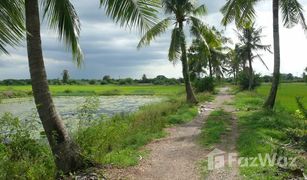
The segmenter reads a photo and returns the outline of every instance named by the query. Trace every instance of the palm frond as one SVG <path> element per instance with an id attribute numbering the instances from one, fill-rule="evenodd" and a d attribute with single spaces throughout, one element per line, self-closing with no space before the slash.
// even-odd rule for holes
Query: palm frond
<path id="1" fill-rule="evenodd" d="M 177 27 L 175 28 L 174 28 L 172 32 L 171 41 L 170 45 L 169 52 L 168 56 L 170 61 L 175 62 L 180 58 L 181 53 L 180 49 L 181 51 L 181 43 L 183 42 L 183 38 L 185 38 L 181 36 L 183 36 L 180 29 Z"/>
<path id="2" fill-rule="evenodd" d="M 169 18 L 167 18 L 158 23 L 145 33 L 145 34 L 140 41 L 137 47 L 140 48 L 144 46 L 145 46 L 149 45 L 151 41 L 155 39 L 156 37 L 165 32 L 170 25 L 171 21 L 171 19 Z"/>
<path id="3" fill-rule="evenodd" d="M 202 16 L 207 14 L 208 13 L 207 9 L 205 5 L 202 5 L 193 10 L 192 14 L 195 16 Z"/>
<path id="4" fill-rule="evenodd" d="M 155 25 L 158 18 L 157 17 L 158 10 L 161 6 L 160 1 L 158 0 L 100 0 L 100 5 L 105 7 L 106 13 L 109 16 L 117 23 L 118 23 L 122 26 L 129 27 L 129 28 L 136 27 L 140 29 L 141 33 L 145 32 L 151 28 Z"/>
<path id="5" fill-rule="evenodd" d="M 78 66 L 81 66 L 83 59 L 83 54 L 79 44 L 80 24 L 78 16 L 74 7 L 69 0 L 45 0 L 41 2 L 44 9 L 44 17 L 46 17 L 48 21 L 50 27 L 54 29 L 58 32 L 60 40 L 64 40 L 66 47 L 72 50 L 73 60 L 75 60 Z"/>
<path id="6" fill-rule="evenodd" d="M 255 16 L 256 16 L 254 7 L 255 5 L 259 0 L 228 0 L 225 5 L 221 8 L 221 12 L 224 16 L 222 20 L 222 24 L 225 26 L 233 21 L 236 23 L 237 27 L 241 27 L 242 25 L 246 23 L 254 20 Z"/>
<path id="7" fill-rule="evenodd" d="M 257 57 L 266 68 L 268 70 L 269 70 L 268 66 L 266 64 L 261 56 L 261 55 L 258 54 L 254 57 Z"/>
<path id="8" fill-rule="evenodd" d="M 24 13 L 24 1 L 22 0 L 3 0 L 5 1 L 0 1 L 0 53 L 2 52 L 8 54 L 8 52 L 6 48 L 7 45 L 11 46 L 15 46 L 20 45 L 20 41 L 24 39 L 24 35 L 25 29 L 23 11 Z"/>
<path id="9" fill-rule="evenodd" d="M 296 0 L 281 0 L 281 4 L 280 4 L 283 17 L 283 22 L 285 27 L 290 28 L 291 28 L 297 24 L 300 23 L 305 31 L 307 30 L 307 26 L 305 20 L 304 13 L 303 15 L 304 10 L 302 5 Z"/>

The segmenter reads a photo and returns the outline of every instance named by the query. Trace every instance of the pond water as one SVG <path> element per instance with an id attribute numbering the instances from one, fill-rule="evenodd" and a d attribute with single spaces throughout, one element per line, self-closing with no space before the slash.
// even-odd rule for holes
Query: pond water
<path id="1" fill-rule="evenodd" d="M 115 114 L 122 113 L 129 113 L 137 111 L 139 107 L 144 105 L 161 101 L 162 99 L 161 97 L 149 96 L 101 96 L 96 98 L 100 99 L 99 100 L 99 105 L 98 110 L 96 115 L 100 116 L 101 115 L 111 116 Z M 7 99 L 3 100 L 0 104 L 0 116 L 7 112 L 12 113 L 16 117 L 18 117 L 22 120 L 33 118 L 33 115 L 37 119 L 37 114 L 34 103 L 33 98 L 17 98 L 13 99 Z M 86 97 L 73 97 L 54 97 L 53 99 L 57 110 L 60 114 L 64 120 L 66 126 L 74 126 L 75 122 L 77 115 L 78 108 L 86 101 Z"/>

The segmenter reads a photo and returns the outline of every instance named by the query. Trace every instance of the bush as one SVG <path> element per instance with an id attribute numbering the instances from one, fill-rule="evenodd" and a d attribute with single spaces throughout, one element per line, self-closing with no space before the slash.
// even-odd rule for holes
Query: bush
<path id="1" fill-rule="evenodd" d="M 96 83 L 96 81 L 94 80 L 90 80 L 89 83 L 91 85 L 95 85 Z"/>
<path id="2" fill-rule="evenodd" d="M 203 78 L 196 80 L 195 85 L 194 85 L 196 89 L 197 92 L 213 92 L 214 90 L 215 85 L 214 84 L 214 79 L 210 77 L 206 77 L 204 78 Z"/>
<path id="3" fill-rule="evenodd" d="M 119 82 L 120 85 L 130 85 L 134 84 L 134 82 L 132 78 L 128 78 L 124 79 L 120 79 Z"/>
<path id="4" fill-rule="evenodd" d="M 241 89 L 243 90 L 247 90 L 249 87 L 249 75 L 248 71 L 243 71 L 238 74 L 238 82 L 240 86 Z M 252 88 L 253 89 L 254 89 L 259 86 L 260 86 L 261 83 L 260 79 L 260 75 L 258 74 L 254 74 L 254 82 Z"/>
<path id="5" fill-rule="evenodd" d="M 0 179 L 54 179 L 55 170 L 55 166 L 52 154 L 47 144 L 43 140 L 43 142 L 36 140 L 35 136 L 33 133 L 34 128 L 36 129 L 39 124 L 34 124 L 33 121 L 25 122 L 13 117 L 11 114 L 6 114 L 2 117 L 0 117 Z"/>

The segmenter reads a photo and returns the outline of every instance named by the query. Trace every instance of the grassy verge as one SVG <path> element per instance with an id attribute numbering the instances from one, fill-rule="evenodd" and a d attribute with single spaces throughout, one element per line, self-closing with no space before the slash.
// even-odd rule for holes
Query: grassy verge
<path id="1" fill-rule="evenodd" d="M 165 136 L 164 128 L 170 125 L 184 123 L 193 119 L 197 114 L 197 107 L 186 104 L 183 97 L 175 97 L 161 103 L 145 106 L 139 111 L 133 114 L 122 116 L 116 116 L 106 121 L 102 121 L 98 124 L 81 130 L 76 134 L 76 139 L 82 148 L 84 155 L 92 161 L 105 164 L 109 164 L 121 167 L 136 165 L 141 157 L 147 153 L 139 149 L 152 140 L 158 138 Z M 206 96 L 207 100 L 211 96 Z"/>
<path id="2" fill-rule="evenodd" d="M 221 139 L 224 134 L 228 132 L 231 125 L 231 117 L 232 119 L 231 113 L 225 112 L 225 111 L 221 109 L 222 110 L 216 110 L 211 113 L 202 128 L 200 139 L 201 144 L 206 148 L 210 148 L 217 143 L 221 142 Z"/>
<path id="3" fill-rule="evenodd" d="M 162 86 L 158 85 L 128 85 L 124 86 L 116 85 L 53 85 L 49 87 L 51 92 L 54 96 L 82 96 L 105 95 L 103 96 L 112 95 L 172 95 L 180 93 L 184 90 L 183 86 L 179 85 Z M 6 98 L 7 97 L 23 97 L 32 95 L 32 90 L 31 86 L 0 86 L 0 97 Z"/>
<path id="4" fill-rule="evenodd" d="M 237 144 L 237 146 L 240 157 L 261 157 L 265 158 L 265 155 L 269 155 L 273 160 L 273 165 L 268 164 L 270 163 L 261 164 L 260 158 L 256 159 L 255 164 L 246 166 L 241 164 L 240 169 L 241 175 L 247 179 L 280 179 L 303 178 L 303 171 L 307 172 L 307 160 L 301 154 L 301 152 L 306 152 L 306 137 L 307 133 L 306 128 L 307 123 L 306 119 L 301 119 L 293 116 L 278 105 L 275 112 L 268 111 L 261 109 L 264 99 L 254 92 L 241 92 L 236 95 L 235 105 L 239 111 L 238 114 L 239 138 Z M 284 157 L 289 158 L 298 158 L 294 166 L 289 165 L 285 166 L 290 160 L 287 161 L 280 159 Z M 274 154 L 276 154 L 276 159 L 274 160 Z"/>
<path id="5" fill-rule="evenodd" d="M 193 119 L 197 114 L 197 107 L 186 104 L 185 99 L 182 94 L 176 97 L 172 97 L 160 103 L 145 106 L 135 113 L 123 115 L 117 115 L 111 118 L 106 119 L 102 118 L 94 120 L 89 126 L 81 126 L 77 132 L 73 136 L 80 146 L 83 154 L 87 159 L 101 164 L 110 165 L 121 167 L 136 165 L 141 157 L 146 156 L 147 152 L 142 151 L 142 147 L 154 139 L 165 136 L 164 128 L 173 124 L 184 123 Z M 55 167 L 52 155 L 48 146 L 45 141 L 38 140 L 33 138 L 31 130 L 37 126 L 30 123 L 21 121 L 11 115 L 7 114 L 0 118 L 0 132 L 9 132 L 7 133 L 0 133 L 0 179 L 54 179 L 55 171 Z M 197 97 L 202 101 L 212 99 L 212 96 L 203 94 Z"/>

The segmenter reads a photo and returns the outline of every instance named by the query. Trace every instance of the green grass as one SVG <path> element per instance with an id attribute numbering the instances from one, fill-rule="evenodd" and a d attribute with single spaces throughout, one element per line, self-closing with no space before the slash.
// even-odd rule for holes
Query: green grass
<path id="1" fill-rule="evenodd" d="M 52 85 L 50 87 L 51 93 L 55 96 L 72 96 L 95 95 L 172 95 L 177 94 L 184 91 L 183 86 L 177 85 L 168 86 L 144 85 L 133 85 L 129 86 L 111 85 Z M 0 96 L 4 94 L 10 94 L 15 97 L 19 97 L 24 96 L 31 95 L 31 90 L 32 90 L 31 86 L 0 86 Z"/>
<path id="2" fill-rule="evenodd" d="M 214 111 L 209 115 L 207 120 L 202 128 L 201 134 L 200 138 L 201 137 L 200 141 L 203 146 L 210 148 L 217 143 L 221 142 L 222 135 L 226 135 L 224 134 L 228 131 L 231 124 L 231 121 L 232 117 L 230 113 L 226 112 L 223 110 L 217 110 L 215 111 Z"/>
<path id="3" fill-rule="evenodd" d="M 160 138 L 166 135 L 163 129 L 170 125 L 187 122 L 193 119 L 197 114 L 197 107 L 186 104 L 184 96 L 181 95 L 176 97 L 174 96 L 163 102 L 142 107 L 138 112 L 128 115 L 120 116 L 116 116 L 108 120 L 101 121 L 99 124 L 83 129 L 76 134 L 77 141 L 80 145 L 84 155 L 92 161 L 104 164 L 114 165 L 120 167 L 132 166 L 137 164 L 140 158 L 147 154 L 146 152 L 140 151 L 140 148 L 154 139 Z M 211 95 L 204 95 L 199 99 L 207 100 L 211 99 Z"/>
<path id="4" fill-rule="evenodd" d="M 239 111 L 237 114 L 238 118 L 239 136 L 237 147 L 240 157 L 257 157 L 260 153 L 263 157 L 266 153 L 270 154 L 277 153 L 278 157 L 284 156 L 289 157 L 299 157 L 297 164 L 298 165 L 297 169 L 305 169 L 305 174 L 307 171 L 307 162 L 298 155 L 295 151 L 300 149 L 306 151 L 306 142 L 304 146 L 304 141 L 306 141 L 306 127 L 307 121 L 303 119 L 298 119 L 288 113 L 278 106 L 276 108 L 275 112 L 267 111 L 262 109 L 261 104 L 265 101 L 258 94 L 251 92 L 241 92 L 236 95 L 235 105 Z M 294 169 L 281 169 L 276 166 L 272 167 L 267 166 L 263 167 L 262 166 L 252 167 L 240 167 L 240 173 L 247 179 L 287 179 L 295 177 L 292 173 Z M 293 134 L 293 130 L 303 132 L 301 135 Z M 292 146 L 285 146 L 290 143 Z"/>
<path id="5" fill-rule="evenodd" d="M 295 97 L 300 96 L 300 97 L 304 97 L 303 102 L 306 107 L 307 107 L 307 84 L 305 83 L 281 83 L 278 91 L 277 100 L 277 104 L 279 104 L 283 107 L 287 109 L 288 111 L 293 112 L 298 109 L 296 102 Z M 268 95 L 270 88 L 270 84 L 263 84 L 256 90 L 262 97 L 266 97 Z"/>

